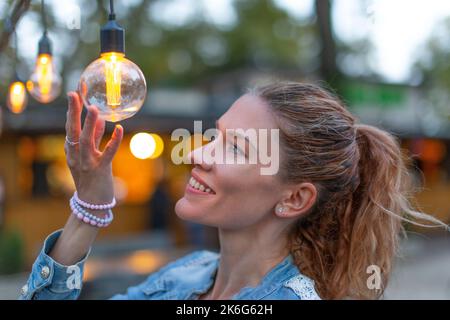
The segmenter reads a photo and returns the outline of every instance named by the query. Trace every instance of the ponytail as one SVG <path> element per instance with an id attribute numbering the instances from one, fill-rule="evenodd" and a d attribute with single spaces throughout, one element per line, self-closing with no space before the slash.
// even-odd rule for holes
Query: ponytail
<path id="1" fill-rule="evenodd" d="M 290 234 L 290 251 L 300 272 L 313 279 L 318 293 L 323 299 L 338 299 L 349 298 L 364 299 L 381 297 L 386 286 L 399 243 L 400 235 L 404 233 L 402 222 L 429 227 L 443 227 L 448 229 L 447 225 L 433 217 L 413 209 L 411 202 L 413 186 L 408 171 L 408 159 L 402 152 L 398 142 L 392 135 L 373 126 L 356 124 L 356 119 L 334 95 L 316 85 L 297 83 L 276 83 L 257 89 L 256 94 L 267 102 L 274 112 L 279 126 L 283 154 L 285 159 L 282 163 L 282 178 L 289 182 L 311 181 L 318 189 L 318 200 L 310 212 L 295 223 Z M 372 284 L 372 276 L 377 278 Z"/>
<path id="2" fill-rule="evenodd" d="M 410 203 L 413 196 L 413 180 L 408 169 L 410 163 L 410 159 L 402 153 L 400 147 L 394 137 L 386 132 L 375 127 L 367 125 L 355 125 L 356 128 L 360 157 L 359 165 L 360 169 L 360 177 L 364 180 L 363 185 L 365 185 L 367 190 L 368 205 L 378 209 L 381 212 L 394 218 L 415 225 L 428 228 L 441 227 L 448 229 L 448 225 L 430 215 L 417 211 L 412 208 Z"/>

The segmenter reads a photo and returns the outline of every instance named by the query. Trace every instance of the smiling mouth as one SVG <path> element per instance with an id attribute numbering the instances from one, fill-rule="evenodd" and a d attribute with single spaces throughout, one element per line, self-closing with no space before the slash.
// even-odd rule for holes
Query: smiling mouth
<path id="1" fill-rule="evenodd" d="M 195 190 L 208 194 L 215 194 L 214 190 L 213 190 L 208 186 L 200 182 L 193 177 L 191 177 L 188 183 L 189 187 L 190 187 Z"/>

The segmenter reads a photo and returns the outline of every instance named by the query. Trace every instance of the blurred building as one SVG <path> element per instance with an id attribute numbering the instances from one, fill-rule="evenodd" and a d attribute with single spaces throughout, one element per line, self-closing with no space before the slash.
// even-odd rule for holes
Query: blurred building
<path id="1" fill-rule="evenodd" d="M 31 100 L 27 109 L 20 115 L 5 112 L 3 133 L 0 139 L 0 175 L 4 184 L 4 195 L 2 219 L 3 228 L 19 231 L 24 240 L 28 265 L 32 262 L 38 249 L 46 235 L 64 225 L 69 213 L 68 200 L 74 190 L 74 184 L 66 163 L 64 151 L 65 123 L 67 104 L 62 98 L 49 105 L 40 105 Z M 125 130 L 124 140 L 113 162 L 113 169 L 115 177 L 115 188 L 119 204 L 115 211 L 116 222 L 99 237 L 139 234 L 153 228 L 148 204 L 161 180 L 167 179 L 166 189 L 173 204 L 182 196 L 191 168 L 186 165 L 175 166 L 170 159 L 172 147 L 179 141 L 171 141 L 171 132 L 177 128 L 185 128 L 192 131 L 194 120 L 203 120 L 204 129 L 214 126 L 215 108 L 206 95 L 194 90 L 176 91 L 155 89 L 150 92 L 146 103 L 136 116 L 121 123 Z M 154 159 L 137 159 L 130 150 L 130 139 L 137 132 L 153 133 L 160 136 L 164 145 L 162 154 Z M 175 243 L 186 244 L 188 237 L 183 223 L 174 217 L 173 206 L 167 213 L 167 232 L 175 239 Z M 113 125 L 109 124 L 102 146 L 109 138 Z"/>
<path id="2" fill-rule="evenodd" d="M 244 70 L 209 79 L 194 89 L 178 90 L 163 88 L 150 88 L 148 97 L 144 106 L 134 117 L 121 122 L 125 130 L 125 136 L 120 149 L 113 162 L 113 168 L 119 205 L 116 209 L 116 221 L 106 230 L 101 233 L 100 238 L 145 233 L 149 226 L 149 202 L 161 180 L 166 179 L 166 188 L 172 205 L 182 196 L 189 175 L 190 167 L 185 165 L 175 166 L 170 158 L 172 148 L 178 141 L 171 141 L 171 132 L 178 128 L 185 128 L 193 132 L 194 120 L 203 120 L 203 131 L 213 126 L 215 121 L 247 87 L 273 80 L 275 76 Z M 27 265 L 31 263 L 45 236 L 64 225 L 69 213 L 68 200 L 75 188 L 65 161 L 64 148 L 64 129 L 67 105 L 65 99 L 61 98 L 50 105 L 38 105 L 31 100 L 27 110 L 18 116 L 4 111 L 4 128 L 0 143 L 0 174 L 3 178 L 5 187 L 4 208 L 2 222 L 5 229 L 18 230 L 24 240 Z M 422 209 L 446 221 L 450 219 L 450 204 L 447 199 L 450 193 L 449 174 L 450 169 L 449 142 L 450 134 L 448 122 L 437 114 L 430 116 L 430 109 L 418 88 L 369 82 L 360 80 L 342 81 L 339 91 L 353 112 L 359 116 L 363 122 L 383 127 L 399 136 L 405 149 L 414 156 L 418 186 L 425 187 L 417 196 Z M 129 145 L 132 135 L 138 132 L 156 133 L 163 139 L 164 152 L 156 159 L 138 159 L 131 153 Z M 180 245 L 192 244 L 189 239 L 203 239 L 211 245 L 216 245 L 214 236 L 191 237 L 189 231 L 198 232 L 196 228 L 185 224 L 176 217 L 172 207 L 167 222 L 167 233 Z M 277 74 L 276 77 L 295 79 L 293 74 Z M 108 124 L 104 143 L 109 136 L 112 125 Z"/>

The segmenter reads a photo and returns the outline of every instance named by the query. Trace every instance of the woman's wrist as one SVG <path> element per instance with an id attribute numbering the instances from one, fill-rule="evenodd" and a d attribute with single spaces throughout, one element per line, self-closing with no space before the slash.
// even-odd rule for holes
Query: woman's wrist
<path id="1" fill-rule="evenodd" d="M 80 191 L 77 191 L 77 194 L 78 198 L 88 203 L 97 205 L 99 204 L 103 204 L 110 203 L 114 197 L 113 194 L 103 194 L 95 193 L 97 194 Z"/>
<path id="2" fill-rule="evenodd" d="M 70 214 L 69 218 L 59 238 L 49 253 L 49 256 L 57 262 L 63 265 L 71 265 L 75 264 L 85 257 L 96 238 L 99 228 L 87 224 L 79 220 L 72 214 Z"/>
<path id="3" fill-rule="evenodd" d="M 77 187 L 76 191 L 79 198 L 84 201 L 93 204 L 102 204 L 109 203 L 113 200 L 114 196 L 114 190 L 113 188 L 114 182 L 110 173 L 106 173 L 109 177 L 106 180 L 104 177 L 105 174 L 98 173 L 100 174 L 96 174 L 97 178 L 93 180 L 91 176 L 89 179 L 80 179 L 81 181 L 75 186 Z"/>
<path id="4" fill-rule="evenodd" d="M 54 260 L 64 265 L 70 265 L 78 262 L 86 255 L 95 238 L 98 231 L 99 227 L 106 227 L 112 222 L 113 216 L 111 209 L 116 203 L 115 199 L 107 203 L 98 202 L 90 203 L 79 197 L 76 191 L 68 203 L 72 211 L 60 237 L 56 242 L 54 247 L 49 254 Z"/>

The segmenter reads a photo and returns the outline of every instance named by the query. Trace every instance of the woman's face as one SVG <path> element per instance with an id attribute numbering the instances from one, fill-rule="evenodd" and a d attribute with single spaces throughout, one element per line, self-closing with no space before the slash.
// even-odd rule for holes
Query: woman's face
<path id="1" fill-rule="evenodd" d="M 185 194 L 176 204 L 175 211 L 180 218 L 201 224 L 218 227 L 222 229 L 238 229 L 254 225 L 274 215 L 274 206 L 279 202 L 282 185 L 278 174 L 266 175 L 261 174 L 261 167 L 267 167 L 266 163 L 262 164 L 258 155 L 256 163 L 249 160 L 251 148 L 257 151 L 260 139 L 246 142 L 242 136 L 226 135 L 226 129 L 253 129 L 257 133 L 262 131 L 258 129 L 266 129 L 269 133 L 265 138 L 268 144 L 268 151 L 263 152 L 269 154 L 278 149 L 274 141 L 270 141 L 270 129 L 278 129 L 268 105 L 261 98 L 248 94 L 238 99 L 217 122 L 217 128 L 222 133 L 218 138 L 191 152 L 190 157 L 194 167 L 191 172 L 191 182 L 194 187 L 187 183 Z M 209 154 L 214 154 L 220 149 L 225 156 L 235 157 L 240 161 L 213 163 L 209 161 L 201 161 Z M 200 183 L 204 185 L 205 189 L 201 191 Z M 198 181 L 199 185 L 195 186 Z"/>

